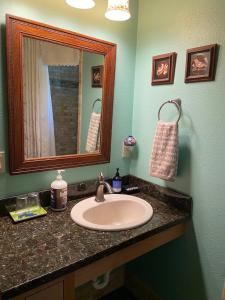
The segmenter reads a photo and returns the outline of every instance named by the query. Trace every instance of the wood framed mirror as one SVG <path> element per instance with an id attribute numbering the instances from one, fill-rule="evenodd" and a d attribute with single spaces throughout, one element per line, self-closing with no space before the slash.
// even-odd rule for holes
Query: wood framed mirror
<path id="1" fill-rule="evenodd" d="M 10 174 L 16 174 L 105 163 L 110 162 L 111 137 L 113 102 L 116 55 L 116 45 L 112 43 L 66 30 L 14 16 L 6 15 L 7 56 L 8 90 L 9 124 Z"/>

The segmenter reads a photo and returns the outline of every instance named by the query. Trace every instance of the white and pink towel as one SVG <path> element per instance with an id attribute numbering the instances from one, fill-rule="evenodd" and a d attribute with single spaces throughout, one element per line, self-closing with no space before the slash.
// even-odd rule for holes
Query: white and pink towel
<path id="1" fill-rule="evenodd" d="M 149 171 L 151 176 L 157 177 L 164 180 L 170 181 L 174 181 L 177 172 L 178 156 L 178 124 L 175 122 L 166 122 L 158 121 L 155 135 L 153 143 L 153 146 L 150 163 L 150 167 Z"/>
<path id="2" fill-rule="evenodd" d="M 87 139 L 85 151 L 90 153 L 93 152 L 98 151 L 100 147 L 100 128 L 101 114 L 93 112 L 91 114 L 89 126 Z"/>

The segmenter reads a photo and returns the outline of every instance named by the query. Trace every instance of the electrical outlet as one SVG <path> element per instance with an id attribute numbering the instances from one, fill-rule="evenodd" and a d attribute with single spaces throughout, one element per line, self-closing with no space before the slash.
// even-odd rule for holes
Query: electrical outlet
<path id="1" fill-rule="evenodd" d="M 0 173 L 4 172 L 5 170 L 5 152 L 4 151 L 0 151 Z"/>

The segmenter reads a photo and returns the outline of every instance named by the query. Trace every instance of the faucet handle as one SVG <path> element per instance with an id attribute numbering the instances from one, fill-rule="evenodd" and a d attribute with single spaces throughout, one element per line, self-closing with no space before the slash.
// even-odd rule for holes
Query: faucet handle
<path id="1" fill-rule="evenodd" d="M 102 172 L 100 172 L 99 177 L 99 182 L 104 181 L 104 176 Z"/>

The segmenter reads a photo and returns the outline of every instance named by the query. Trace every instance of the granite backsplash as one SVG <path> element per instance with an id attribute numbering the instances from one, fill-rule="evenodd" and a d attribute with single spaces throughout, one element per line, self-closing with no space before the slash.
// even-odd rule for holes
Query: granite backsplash
<path id="1" fill-rule="evenodd" d="M 127 175 L 122 177 L 122 186 L 138 186 L 141 192 L 149 194 L 153 197 L 157 199 L 175 207 L 188 213 L 191 213 L 192 209 L 192 202 L 190 196 L 172 189 L 160 186 L 144 180 L 135 176 L 131 175 Z M 72 200 L 86 197 L 93 196 L 96 192 L 98 180 L 90 180 L 77 183 L 69 184 L 68 187 L 68 201 Z M 14 197 L 0 199 L 0 217 L 8 214 L 8 212 L 4 206 L 9 205 L 16 202 L 16 196 Z M 45 207 L 50 206 L 50 189 L 48 190 L 39 191 L 41 205 Z M 107 183 L 108 181 L 111 185 L 112 179 L 107 179 Z"/>

